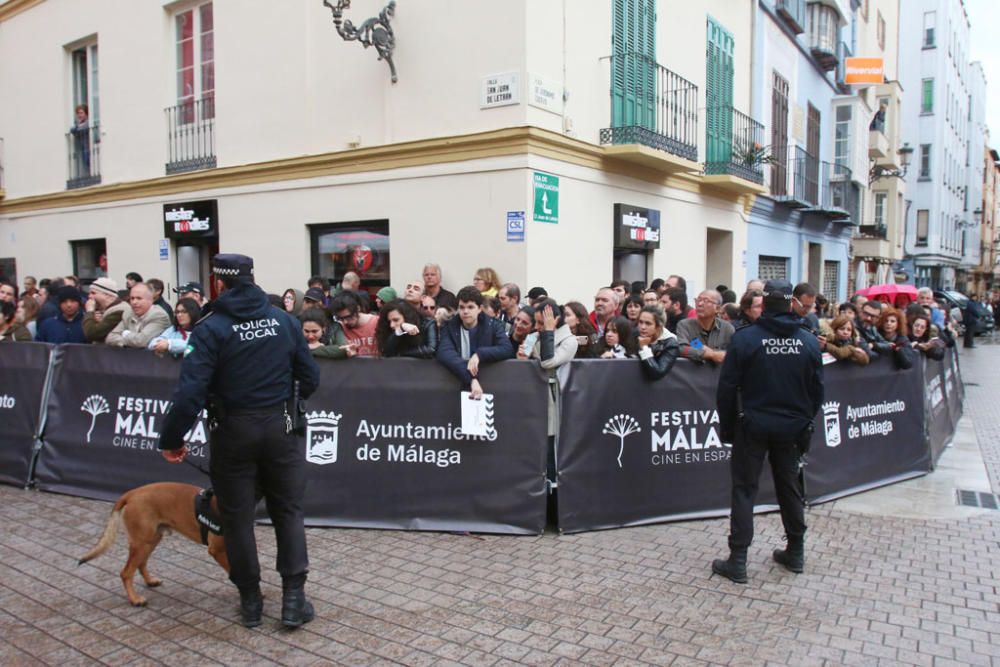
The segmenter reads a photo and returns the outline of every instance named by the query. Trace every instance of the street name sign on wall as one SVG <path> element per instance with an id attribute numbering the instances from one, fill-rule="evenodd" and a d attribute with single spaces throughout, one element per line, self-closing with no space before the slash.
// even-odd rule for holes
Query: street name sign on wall
<path id="1" fill-rule="evenodd" d="M 533 172 L 533 199 L 534 203 L 533 218 L 536 222 L 559 223 L 559 177 L 539 172 Z"/>
<path id="2" fill-rule="evenodd" d="M 518 72 L 510 72 L 490 75 L 482 79 L 480 101 L 481 109 L 520 104 L 520 78 Z"/>

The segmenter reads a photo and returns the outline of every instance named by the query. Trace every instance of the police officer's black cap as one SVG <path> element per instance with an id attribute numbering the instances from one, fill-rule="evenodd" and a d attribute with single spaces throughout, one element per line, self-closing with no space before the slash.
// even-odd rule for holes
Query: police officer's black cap
<path id="1" fill-rule="evenodd" d="M 319 303 L 323 302 L 325 296 L 322 290 L 314 287 L 315 288 L 309 288 L 305 293 L 303 298 L 306 300 L 314 301 Z"/>
<path id="2" fill-rule="evenodd" d="M 195 292 L 204 297 L 204 290 L 200 282 L 188 282 L 174 289 L 174 293 L 181 294 Z"/>
<path id="3" fill-rule="evenodd" d="M 768 280 L 764 286 L 763 294 L 765 298 L 783 298 L 789 302 L 792 298 L 794 289 L 791 283 L 785 280 Z"/>
<path id="4" fill-rule="evenodd" d="M 239 254 L 219 254 L 212 258 L 212 269 L 214 274 L 220 278 L 229 278 L 252 279 L 254 274 L 254 266 L 252 257 Z"/>

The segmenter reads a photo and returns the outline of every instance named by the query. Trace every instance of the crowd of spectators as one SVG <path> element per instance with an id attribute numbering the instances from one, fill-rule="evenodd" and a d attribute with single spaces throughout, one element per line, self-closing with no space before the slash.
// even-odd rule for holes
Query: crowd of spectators
<path id="1" fill-rule="evenodd" d="M 475 397 L 484 393 L 478 374 L 480 366 L 509 358 L 538 359 L 542 368 L 553 372 L 572 359 L 639 359 L 644 376 L 654 381 L 668 375 L 678 357 L 700 364 L 721 364 L 734 333 L 762 316 L 763 282 L 752 279 L 741 295 L 724 285 L 700 291 L 690 304 L 685 278 L 675 275 L 646 284 L 617 280 L 595 292 L 591 307 L 576 299 L 560 303 L 541 286 L 523 292 L 515 283 L 504 283 L 490 266 L 476 270 L 472 283 L 453 293 L 443 287 L 441 267 L 428 263 L 419 278 L 407 281 L 400 291 L 385 286 L 370 296 L 357 273 L 347 272 L 337 286 L 320 276 L 311 277 L 303 290 L 293 287 L 271 297 L 272 303 L 300 319 L 307 344 L 315 357 L 340 360 L 356 357 L 406 357 L 439 360 Z M 110 277 L 97 278 L 84 292 L 75 276 L 41 280 L 25 278 L 23 288 L 0 278 L 0 342 L 34 340 L 53 343 L 88 343 L 147 349 L 160 355 L 182 356 L 192 329 L 209 306 L 203 286 L 195 281 L 176 288 L 173 307 L 164 297 L 164 283 L 156 278 L 148 280 L 129 272 L 122 288 Z M 939 360 L 956 339 L 958 322 L 927 287 L 918 291 L 916 302 L 904 295 L 869 300 L 858 294 L 842 304 L 833 303 L 806 282 L 795 286 L 792 305 L 804 328 L 817 336 L 828 363 L 868 364 L 876 356 L 889 357 L 896 368 L 910 368 L 920 354 Z"/>

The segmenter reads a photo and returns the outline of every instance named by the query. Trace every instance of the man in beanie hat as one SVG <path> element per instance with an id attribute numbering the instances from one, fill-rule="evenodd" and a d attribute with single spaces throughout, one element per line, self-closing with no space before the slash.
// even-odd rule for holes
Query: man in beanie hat
<path id="1" fill-rule="evenodd" d="M 59 314 L 39 323 L 36 341 L 58 344 L 67 343 L 87 343 L 82 327 L 83 314 L 81 310 L 81 295 L 78 289 L 69 285 L 64 285 L 55 291 L 53 298 L 58 305 Z"/>
<path id="2" fill-rule="evenodd" d="M 180 463 L 188 450 L 183 438 L 207 404 L 210 417 L 211 478 L 218 501 L 230 570 L 230 579 L 239 589 L 242 623 L 249 628 L 261 625 L 263 601 L 260 589 L 260 569 L 254 532 L 257 484 L 261 484 L 277 539 L 277 568 L 283 583 L 281 622 L 285 627 L 295 628 L 313 619 L 315 612 L 303 593 L 308 567 L 302 503 L 305 489 L 305 460 L 294 427 L 298 407 L 293 386 L 298 382 L 298 398 L 308 398 L 319 384 L 319 370 L 302 335 L 300 323 L 291 314 L 271 305 L 266 294 L 254 283 L 252 257 L 222 253 L 211 260 L 218 296 L 191 335 L 182 362 L 181 376 L 161 432 L 159 446 L 168 462 Z"/>
<path id="3" fill-rule="evenodd" d="M 788 281 L 772 280 L 765 283 L 763 295 L 764 314 L 753 323 L 736 331 L 727 350 L 717 389 L 717 405 L 720 422 L 720 434 L 724 442 L 732 443 L 731 470 L 732 483 L 729 558 L 712 562 L 712 571 L 737 583 L 747 583 L 747 552 L 753 537 L 753 509 L 765 455 L 770 461 L 782 522 L 787 536 L 787 548 L 773 551 L 773 559 L 788 570 L 799 574 L 804 569 L 804 490 L 800 473 L 802 459 L 808 450 L 815 416 L 821 405 L 824 393 L 821 352 L 816 336 L 801 328 L 801 319 L 792 310 L 793 287 Z"/>
<path id="4" fill-rule="evenodd" d="M 94 281 L 90 287 L 89 297 L 85 304 L 85 314 L 82 326 L 86 339 L 93 343 L 104 343 L 108 334 L 116 328 L 126 314 L 131 314 L 131 307 L 118 296 L 118 285 L 113 279 L 102 277 Z"/>
<path id="5" fill-rule="evenodd" d="M 389 285 L 378 290 L 375 296 L 376 311 L 381 311 L 384 304 L 397 299 L 397 291 Z"/>

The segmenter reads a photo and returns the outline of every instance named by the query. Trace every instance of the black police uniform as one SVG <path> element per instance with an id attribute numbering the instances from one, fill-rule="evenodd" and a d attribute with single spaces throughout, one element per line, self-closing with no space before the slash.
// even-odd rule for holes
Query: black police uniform
<path id="1" fill-rule="evenodd" d="M 218 424 L 211 433 L 211 480 L 217 497 L 230 567 L 230 578 L 240 590 L 244 604 L 250 595 L 257 599 L 256 623 L 259 623 L 259 590 L 260 570 L 254 533 L 254 522 L 258 483 L 264 495 L 277 538 L 277 568 L 285 585 L 302 590 L 308 568 L 302 504 L 305 482 L 305 460 L 288 420 L 292 410 L 293 379 L 299 381 L 301 398 L 309 397 L 318 384 L 319 370 L 310 353 L 297 320 L 270 304 L 265 293 L 252 282 L 252 259 L 238 255 L 219 255 L 212 261 L 215 275 L 235 277 L 239 282 L 213 302 L 210 314 L 197 322 L 185 351 L 179 384 L 161 432 L 160 449 L 179 449 L 184 445 L 183 437 L 209 402 Z M 250 624 L 244 607 L 244 623 Z"/>
<path id="2" fill-rule="evenodd" d="M 765 455 L 769 457 L 782 519 L 789 542 L 800 554 L 805 529 L 803 491 L 798 475 L 801 441 L 810 435 L 810 428 L 823 399 L 822 357 L 816 337 L 801 327 L 801 319 L 791 312 L 765 312 L 755 323 L 737 331 L 728 347 L 717 390 L 717 403 L 722 437 L 733 444 L 731 463 L 732 486 L 731 531 L 729 539 L 730 562 L 736 570 L 720 571 L 716 566 L 727 561 L 715 561 L 713 570 L 741 583 L 746 581 L 745 566 L 746 552 L 753 538 L 753 509 Z M 787 296 L 791 296 L 791 284 L 784 283 L 787 288 Z"/>

